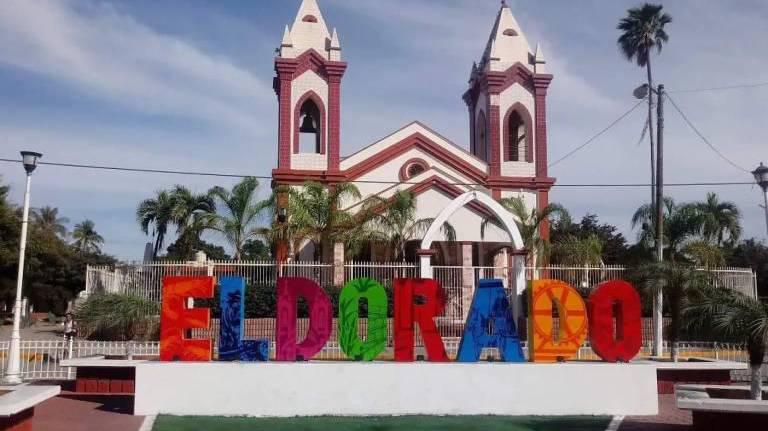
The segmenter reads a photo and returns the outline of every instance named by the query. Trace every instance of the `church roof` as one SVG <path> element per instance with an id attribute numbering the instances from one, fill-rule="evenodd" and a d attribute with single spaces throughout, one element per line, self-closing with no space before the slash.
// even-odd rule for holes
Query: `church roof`
<path id="1" fill-rule="evenodd" d="M 334 28 L 333 35 L 329 30 L 319 6 L 316 0 L 302 0 L 302 1 L 292 27 L 286 29 L 281 46 L 281 58 L 295 58 L 309 50 L 314 50 L 327 59 L 339 60 L 336 58 L 332 58 L 331 51 L 340 51 L 339 38 Z"/>
<path id="2" fill-rule="evenodd" d="M 526 37 L 508 5 L 504 1 L 498 13 L 479 66 L 479 70 L 502 71 L 519 62 L 527 67 L 533 72 L 533 68 L 530 61 L 532 56 L 530 46 Z"/>

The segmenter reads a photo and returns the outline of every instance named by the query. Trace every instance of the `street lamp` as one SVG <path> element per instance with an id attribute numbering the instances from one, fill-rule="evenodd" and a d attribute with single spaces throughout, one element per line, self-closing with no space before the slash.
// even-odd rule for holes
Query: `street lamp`
<path id="1" fill-rule="evenodd" d="M 38 160 L 43 156 L 40 153 L 28 151 L 21 151 L 22 162 L 27 175 L 23 211 L 19 254 L 18 271 L 16 291 L 16 298 L 14 308 L 13 330 L 12 331 L 8 365 L 3 378 L 3 384 L 20 384 L 22 380 L 20 370 L 21 359 L 20 354 L 20 332 L 22 300 L 22 293 L 25 253 L 29 212 L 31 177 L 32 172 L 37 168 Z"/>
<path id="2" fill-rule="evenodd" d="M 759 167 L 754 171 L 752 173 L 754 176 L 756 183 L 763 189 L 764 195 L 764 199 L 765 203 L 763 207 L 765 211 L 766 219 L 766 227 L 768 232 L 768 168 L 762 162 Z"/>

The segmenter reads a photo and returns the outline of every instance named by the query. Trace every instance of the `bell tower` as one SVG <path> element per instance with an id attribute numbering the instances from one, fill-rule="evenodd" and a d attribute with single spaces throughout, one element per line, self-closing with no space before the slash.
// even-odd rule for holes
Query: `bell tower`
<path id="1" fill-rule="evenodd" d="M 276 76 L 273 85 L 278 98 L 279 116 L 278 151 L 278 164 L 273 176 L 280 183 L 302 182 L 308 179 L 332 181 L 339 173 L 340 151 L 340 105 L 341 83 L 347 64 L 341 60 L 341 47 L 337 31 L 329 31 L 316 0 L 303 0 L 292 27 L 286 26 L 275 65 Z"/>
<path id="2" fill-rule="evenodd" d="M 547 162 L 547 92 L 553 76 L 548 73 L 542 49 L 538 44 L 533 52 L 523 31 L 506 2 L 503 1 L 480 61 L 472 66 L 468 88 L 463 97 L 469 111 L 470 131 L 470 153 L 488 163 L 488 186 L 494 198 L 520 196 L 525 198 L 529 208 L 547 206 L 549 202 L 548 193 L 555 180 L 548 175 Z"/>

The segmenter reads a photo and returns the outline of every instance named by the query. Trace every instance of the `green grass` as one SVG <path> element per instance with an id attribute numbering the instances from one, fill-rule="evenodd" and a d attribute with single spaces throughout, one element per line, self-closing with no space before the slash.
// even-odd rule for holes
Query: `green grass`
<path id="1" fill-rule="evenodd" d="M 610 417 L 512 417 L 490 416 L 437 417 L 431 416 L 351 418 L 328 417 L 272 419 L 201 417 L 159 416 L 154 424 L 153 431 L 341 431 L 463 431 L 470 430 L 495 431 L 604 431 L 610 421 Z"/>

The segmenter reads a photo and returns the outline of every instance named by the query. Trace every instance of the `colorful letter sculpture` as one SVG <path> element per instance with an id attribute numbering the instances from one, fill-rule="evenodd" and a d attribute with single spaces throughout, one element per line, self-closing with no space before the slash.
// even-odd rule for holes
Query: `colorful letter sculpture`
<path id="1" fill-rule="evenodd" d="M 508 298 L 505 292 L 502 280 L 496 279 L 487 279 L 479 281 L 479 287 L 475 293 L 460 344 L 457 356 L 457 362 L 478 362 L 484 348 L 497 348 L 503 362 L 526 362 L 523 353 Z"/>
<path id="2" fill-rule="evenodd" d="M 372 361 L 386 348 L 387 338 L 387 312 L 388 308 L 386 292 L 380 284 L 370 278 L 360 278 L 347 283 L 341 292 L 339 301 L 338 334 L 340 347 L 347 357 L 357 360 Z M 368 309 L 368 327 L 365 342 L 358 335 L 359 303 L 361 298 L 366 298 Z"/>
<path id="3" fill-rule="evenodd" d="M 590 342 L 593 350 L 604 360 L 608 362 L 628 362 L 639 353 L 642 343 L 641 320 L 641 302 L 639 294 L 627 281 L 614 280 L 600 284 L 593 292 L 588 300 Z M 614 338 L 614 305 L 617 305 L 615 327 L 616 334 Z"/>
<path id="4" fill-rule="evenodd" d="M 245 279 L 241 277 L 222 277 L 219 282 L 220 304 L 221 311 L 219 345 L 219 352 L 218 357 L 220 361 L 269 361 L 269 340 L 243 340 L 243 329 L 245 301 Z"/>
<path id="5" fill-rule="evenodd" d="M 330 336 L 332 327 L 333 311 L 330 299 L 316 282 L 305 278 L 279 278 L 277 284 L 276 360 L 282 361 L 309 360 L 322 349 Z M 306 337 L 302 342 L 297 344 L 297 304 L 300 296 L 306 300 L 309 310 L 309 329 Z"/>
<path id="6" fill-rule="evenodd" d="M 529 346 L 530 352 L 529 359 L 533 362 L 549 362 L 564 361 L 576 356 L 579 349 L 586 339 L 588 327 L 586 307 L 578 291 L 566 283 L 558 280 L 535 280 L 532 285 L 529 303 L 530 318 L 529 329 Z M 553 306 L 557 307 L 559 319 L 559 329 L 556 341 L 553 329 Z"/>
<path id="7" fill-rule="evenodd" d="M 443 313 L 445 305 L 445 298 L 443 290 L 436 280 L 430 279 L 395 279 L 394 284 L 394 327 L 395 360 L 399 362 L 410 362 L 414 360 L 414 322 L 418 323 L 429 362 L 445 362 L 449 361 L 441 338 L 434 320 L 435 317 Z"/>
<path id="8" fill-rule="evenodd" d="M 210 321 L 210 310 L 206 309 L 187 308 L 187 298 L 212 298 L 214 290 L 214 277 L 165 277 L 163 281 L 160 341 L 160 361 L 210 361 L 212 356 L 212 341 L 208 339 L 187 339 L 184 334 L 188 329 L 197 328 L 209 329 Z"/>

